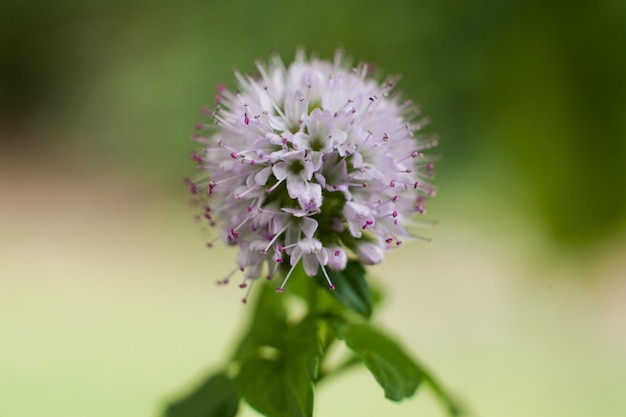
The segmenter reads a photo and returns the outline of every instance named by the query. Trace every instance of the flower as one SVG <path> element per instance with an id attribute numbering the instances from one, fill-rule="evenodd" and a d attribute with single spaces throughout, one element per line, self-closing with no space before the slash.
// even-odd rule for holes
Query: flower
<path id="1" fill-rule="evenodd" d="M 367 265 L 383 261 L 385 251 L 398 246 L 411 235 L 407 229 L 411 216 L 425 213 L 425 201 L 435 193 L 431 183 L 434 164 L 423 152 L 435 145 L 436 139 L 417 133 L 425 124 L 416 107 L 393 90 L 397 79 L 390 78 L 382 82 L 371 76 L 370 66 L 363 64 L 351 69 L 341 53 L 337 53 L 332 62 L 306 56 L 301 50 L 288 68 L 276 55 L 267 65 L 258 62 L 258 76 L 249 76 L 236 72 L 238 92 L 218 85 L 212 124 L 198 124 L 194 138 L 203 148 L 193 155 L 199 174 L 185 183 L 203 205 L 203 215 L 210 225 L 222 229 L 218 238 L 239 248 L 237 263 L 244 276 L 241 287 L 247 287 L 264 274 L 271 279 L 283 264 L 290 266 L 278 290 L 282 292 L 295 267 L 301 262 L 307 275 L 314 276 L 321 270 L 330 288 L 335 289 L 326 268 L 338 271 L 346 268 L 348 256 L 354 256 Z M 235 270 L 220 282 L 228 282 Z"/>

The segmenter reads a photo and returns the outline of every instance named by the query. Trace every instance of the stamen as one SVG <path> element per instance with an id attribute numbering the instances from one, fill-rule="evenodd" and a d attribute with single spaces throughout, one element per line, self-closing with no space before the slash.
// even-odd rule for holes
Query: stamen
<path id="1" fill-rule="evenodd" d="M 336 287 L 335 287 L 330 278 L 326 270 L 324 265 L 320 264 L 321 268 L 326 279 L 329 285 L 329 289 L 331 290 L 335 290 Z"/>
<path id="2" fill-rule="evenodd" d="M 291 275 L 295 268 L 298 264 L 300 262 L 301 256 L 294 262 L 294 263 L 279 288 L 277 288 L 277 292 L 281 293 L 284 292 L 284 287 L 286 284 Z"/>
<path id="3" fill-rule="evenodd" d="M 217 283 L 219 285 L 224 285 L 228 284 L 233 275 L 237 272 L 237 269 L 235 268 L 225 276 L 222 280 L 218 280 Z"/>
<path id="4" fill-rule="evenodd" d="M 267 252 L 272 245 L 284 231 L 288 228 L 289 224 L 287 224 L 276 234 L 273 237 L 266 247 L 261 253 L 267 253 Z M 279 252 L 281 251 L 280 248 L 282 248 L 283 247 L 279 245 Z"/>

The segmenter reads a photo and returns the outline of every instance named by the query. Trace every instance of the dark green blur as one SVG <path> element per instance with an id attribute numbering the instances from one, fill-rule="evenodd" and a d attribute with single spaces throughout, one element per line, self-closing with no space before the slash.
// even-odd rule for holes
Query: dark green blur
<path id="1" fill-rule="evenodd" d="M 232 85 L 232 66 L 253 72 L 255 59 L 266 59 L 274 50 L 289 62 L 298 46 L 328 58 L 339 46 L 357 60 L 372 61 L 385 72 L 402 74 L 401 88 L 432 117 L 431 129 L 440 135 L 439 185 L 443 193 L 447 183 L 474 190 L 471 196 L 487 205 L 500 198 L 514 201 L 520 209 L 510 214 L 532 217 L 558 247 L 583 250 L 622 231 L 626 220 L 626 4 L 622 1 L 575 2 L 511 1 L 297 1 L 291 0 L 202 2 L 183 0 L 174 2 L 61 0 L 54 2 L 5 0 L 0 3 L 0 152 L 74 160 L 106 175 L 114 171 L 145 177 L 146 184 L 169 192 L 178 190 L 180 179 L 192 172 L 190 135 L 202 105 L 212 105 L 215 86 L 221 82 Z"/>

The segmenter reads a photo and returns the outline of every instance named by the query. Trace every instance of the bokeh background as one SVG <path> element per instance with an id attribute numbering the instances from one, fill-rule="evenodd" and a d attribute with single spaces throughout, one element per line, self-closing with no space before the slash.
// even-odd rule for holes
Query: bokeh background
<path id="1" fill-rule="evenodd" d="M 166 401 L 180 395 L 226 357 L 246 315 L 237 287 L 217 288 L 214 282 L 229 270 L 236 253 L 224 249 L 206 250 L 181 179 L 193 173 L 190 135 L 203 105 L 211 105 L 217 83 L 233 84 L 232 67 L 253 72 L 254 61 L 278 52 L 289 62 L 299 46 L 329 59 L 338 46 L 357 60 L 373 62 L 385 72 L 404 75 L 400 86 L 432 119 L 431 130 L 439 134 L 438 196 L 429 207 L 428 218 L 440 220 L 440 227 L 423 231 L 432 244 L 414 243 L 392 254 L 371 272 L 387 290 L 387 302 L 377 320 L 404 341 L 405 346 L 430 366 L 477 416 L 622 416 L 626 414 L 626 7 L 625 1 L 386 1 L 278 0 L 253 2 L 233 1 L 59 0 L 54 2 L 4 0 L 0 2 L 0 415 L 16 417 L 134 417 L 159 415 Z M 441 412 L 427 390 L 399 405 L 385 401 L 381 390 L 366 372 L 356 370 L 319 388 L 316 416 L 439 416 Z"/>

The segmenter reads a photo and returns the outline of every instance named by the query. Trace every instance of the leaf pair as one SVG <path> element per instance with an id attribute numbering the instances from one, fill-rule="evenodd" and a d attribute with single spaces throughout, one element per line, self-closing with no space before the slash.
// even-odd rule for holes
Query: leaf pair
<path id="1" fill-rule="evenodd" d="M 230 362 L 230 373 L 218 372 L 187 397 L 171 405 L 166 412 L 166 417 L 231 417 L 236 415 L 240 398 L 267 417 L 312 417 L 314 403 L 314 385 L 323 377 L 347 368 L 342 366 L 318 374 L 318 369 L 334 340 L 342 339 L 354 355 L 346 364 L 363 363 L 383 389 L 386 397 L 394 402 L 413 396 L 422 382 L 428 383 L 445 405 L 450 415 L 458 415 L 458 408 L 443 389 L 428 372 L 411 358 L 395 341 L 368 323 L 373 304 L 362 264 L 351 261 L 343 272 L 328 272 L 337 289 L 329 293 L 324 276 L 306 277 L 303 270 L 296 270 L 289 293 L 277 295 L 268 284 L 259 289 L 251 322 Z M 287 303 L 292 296 L 304 299 L 307 307 L 304 318 L 290 319 Z M 311 285 L 316 279 L 321 286 Z"/>
<path id="2" fill-rule="evenodd" d="M 306 318 L 291 328 L 284 345 L 275 351 L 264 352 L 261 346 L 257 355 L 248 356 L 241 364 L 241 371 L 235 379 L 235 383 L 244 399 L 255 409 L 266 416 L 277 417 L 303 417 L 312 416 L 314 397 L 314 381 L 317 375 L 319 359 L 321 353 L 316 324 L 312 318 Z"/>

